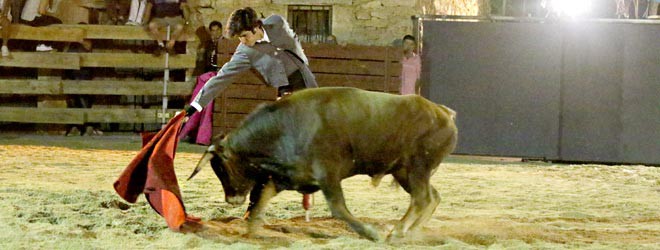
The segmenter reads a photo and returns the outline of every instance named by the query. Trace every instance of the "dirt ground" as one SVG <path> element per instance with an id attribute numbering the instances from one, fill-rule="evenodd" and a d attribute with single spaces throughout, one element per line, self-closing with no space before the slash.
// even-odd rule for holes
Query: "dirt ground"
<path id="1" fill-rule="evenodd" d="M 331 218 L 322 194 L 315 194 L 311 222 L 305 222 L 300 193 L 284 192 L 273 199 L 266 213 L 268 224 L 255 237 L 245 238 L 246 223 L 239 219 L 247 205 L 233 207 L 225 203 L 221 185 L 208 167 L 190 181 L 185 181 L 204 150 L 200 145 L 180 144 L 175 165 L 187 211 L 203 219 L 204 227 L 195 233 L 176 233 L 169 230 L 164 220 L 150 208 L 142 196 L 136 204 L 127 204 L 112 190 L 112 184 L 140 148 L 140 138 L 136 135 L 110 135 L 99 137 L 73 137 L 0 134 L 0 249 L 182 249 L 186 248 L 213 249 L 223 248 L 238 249 L 272 248 L 311 249 L 551 249 L 660 249 L 660 168 L 647 166 L 568 165 L 494 160 L 454 156 L 440 166 L 431 181 L 444 198 L 431 220 L 420 230 L 399 241 L 390 243 L 375 243 L 361 238 L 342 222 Z M 362 220 L 374 225 L 384 237 L 407 209 L 410 197 L 403 190 L 389 185 L 391 178 L 386 177 L 379 187 L 371 187 L 368 177 L 358 176 L 342 182 L 350 211 Z"/>

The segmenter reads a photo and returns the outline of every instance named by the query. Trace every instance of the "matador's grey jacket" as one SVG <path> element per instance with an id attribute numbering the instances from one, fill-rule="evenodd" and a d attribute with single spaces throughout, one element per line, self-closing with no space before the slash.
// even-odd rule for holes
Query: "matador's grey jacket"
<path id="1" fill-rule="evenodd" d="M 241 44 L 238 46 L 230 61 L 223 65 L 216 76 L 209 79 L 190 105 L 199 111 L 234 81 L 233 78 L 244 72 L 254 68 L 259 72 L 266 82 L 268 84 L 276 88 L 289 85 L 287 77 L 294 72 L 299 70 L 303 77 L 306 88 L 312 88 L 317 87 L 316 81 L 308 66 L 308 61 L 303 51 L 295 33 L 291 30 L 287 22 L 280 15 L 273 15 L 263 20 L 263 28 L 265 32 L 265 36 L 271 42 L 258 42 L 252 47 Z"/>

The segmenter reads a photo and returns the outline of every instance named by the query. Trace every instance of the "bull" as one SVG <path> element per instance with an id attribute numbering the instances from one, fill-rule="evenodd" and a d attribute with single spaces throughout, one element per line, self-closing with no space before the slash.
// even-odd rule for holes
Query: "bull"
<path id="1" fill-rule="evenodd" d="M 294 190 L 304 194 L 309 194 L 321 190 L 334 217 L 346 221 L 359 235 L 374 241 L 380 241 L 380 236 L 373 226 L 360 222 L 347 209 L 341 185 L 343 179 L 360 174 L 371 176 L 376 184 L 384 175 L 391 174 L 396 182 L 411 196 L 410 206 L 402 219 L 395 226 L 387 237 L 404 237 L 407 232 L 418 227 L 430 218 L 440 201 L 440 194 L 430 185 L 430 178 L 444 158 L 454 150 L 457 140 L 457 130 L 454 120 L 455 112 L 442 105 L 437 105 L 417 95 L 402 96 L 343 87 L 303 90 L 276 102 L 260 106 L 247 117 L 240 126 L 209 147 L 193 172 L 189 180 L 209 161 L 225 192 L 225 201 L 235 205 L 243 204 L 250 192 L 250 215 L 248 219 L 248 234 L 254 233 L 262 222 L 261 214 L 269 200 L 282 190 Z"/>

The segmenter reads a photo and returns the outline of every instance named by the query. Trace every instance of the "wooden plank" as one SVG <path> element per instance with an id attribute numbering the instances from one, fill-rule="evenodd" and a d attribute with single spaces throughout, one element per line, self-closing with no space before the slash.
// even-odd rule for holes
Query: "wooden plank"
<path id="1" fill-rule="evenodd" d="M 244 120 L 247 115 L 248 114 L 233 114 L 229 113 L 224 116 L 224 117 L 218 113 L 214 113 L 213 118 L 213 126 L 226 127 L 230 127 L 234 128 L 239 126 L 238 125 Z"/>
<path id="2" fill-rule="evenodd" d="M 147 32 L 143 26 L 114 25 L 60 25 L 66 27 L 73 27 L 83 29 L 85 32 L 85 39 L 100 39 L 123 40 L 154 40 Z M 185 35 L 176 40 L 181 41 L 195 41 L 196 37 L 193 35 Z"/>
<path id="3" fill-rule="evenodd" d="M 7 122 L 32 123 L 70 124 L 82 124 L 88 122 L 100 122 L 109 123 L 113 122 L 122 123 L 160 123 L 161 120 L 157 116 L 161 109 L 122 109 L 94 108 L 90 109 L 74 108 L 44 108 L 22 107 L 0 107 L 0 121 Z M 172 109 L 167 111 L 172 115 L 178 110 Z"/>
<path id="4" fill-rule="evenodd" d="M 224 108 L 226 108 L 227 113 L 240 113 L 247 114 L 251 112 L 257 107 L 262 104 L 271 102 L 273 101 L 265 100 L 243 99 L 228 99 L 228 100 Z M 218 108 L 220 107 L 215 107 Z"/>
<path id="5" fill-rule="evenodd" d="M 50 94 L 52 95 L 61 94 L 61 86 L 59 81 L 31 80 L 33 79 L 0 79 L 0 94 Z"/>
<path id="6" fill-rule="evenodd" d="M 0 121 L 9 122 L 32 123 L 42 123 L 65 124 L 84 124 L 84 112 L 79 112 L 73 109 L 61 108 L 34 108 L 12 107 L 0 107 Z"/>
<path id="7" fill-rule="evenodd" d="M 165 55 L 161 55 L 160 57 L 156 57 L 150 54 L 118 53 L 77 53 L 80 57 L 80 66 L 85 67 L 108 67 L 131 68 L 144 68 L 165 69 Z M 174 56 L 169 56 L 169 69 L 176 69 L 195 68 L 195 55 L 179 54 Z"/>
<path id="8" fill-rule="evenodd" d="M 107 123 L 111 122 L 126 123 L 160 123 L 161 119 L 157 118 L 157 113 L 161 110 L 157 109 L 93 109 L 83 109 L 87 116 L 86 122 L 102 122 Z"/>
<path id="9" fill-rule="evenodd" d="M 383 46 L 348 45 L 344 46 L 339 45 L 321 44 L 313 45 L 315 44 L 303 44 L 303 48 L 307 56 L 310 60 L 310 64 L 314 58 L 349 59 L 356 60 L 369 60 L 382 61 L 387 60 L 388 56 L 387 51 L 389 47 Z M 391 49 L 394 50 L 393 46 Z"/>
<path id="10" fill-rule="evenodd" d="M 162 82 L 156 81 L 137 81 L 115 80 L 87 80 L 83 81 L 67 80 L 46 80 L 24 79 L 0 79 L 0 94 L 43 94 L 50 95 L 73 94 L 119 95 L 162 95 Z M 193 82 L 170 82 L 168 85 L 168 95 L 180 95 L 184 96 L 192 94 Z"/>
<path id="11" fill-rule="evenodd" d="M 382 61 L 366 61 L 352 60 L 330 59 L 318 59 L 310 61 L 310 69 L 315 73 L 332 73 L 358 75 L 372 75 L 383 76 L 387 73 Z"/>
<path id="12" fill-rule="evenodd" d="M 78 55 L 74 53 L 50 52 L 12 52 L 10 58 L 0 58 L 0 66 L 11 67 L 34 68 L 66 69 L 80 69 L 80 59 Z"/>
<path id="13" fill-rule="evenodd" d="M 270 100 L 274 100 L 277 96 L 277 90 L 273 87 L 266 85 L 262 84 L 258 85 L 244 84 L 231 84 L 224 92 L 228 98 L 242 98 L 251 99 Z"/>
<path id="14" fill-rule="evenodd" d="M 339 86 L 355 87 L 363 89 L 382 89 L 383 83 L 386 79 L 382 76 L 366 76 L 354 75 L 336 74 L 332 74 L 316 73 L 315 76 L 318 83 L 320 87 Z M 398 83 L 400 81 L 398 77 L 390 77 L 390 82 L 394 82 Z"/>
<path id="15" fill-rule="evenodd" d="M 88 94 L 111 95 L 162 95 L 163 89 L 163 85 L 162 81 L 136 81 L 114 80 L 99 80 L 71 81 L 67 80 L 62 82 L 62 86 L 63 94 Z M 168 82 L 168 95 L 191 95 L 192 93 L 194 82 Z"/>
<path id="16" fill-rule="evenodd" d="M 55 41 L 64 42 L 82 42 L 85 36 L 85 31 L 77 26 L 71 26 L 55 25 L 39 27 L 35 27 L 19 24 L 12 24 L 11 27 L 10 36 L 12 39 L 23 40 Z"/>

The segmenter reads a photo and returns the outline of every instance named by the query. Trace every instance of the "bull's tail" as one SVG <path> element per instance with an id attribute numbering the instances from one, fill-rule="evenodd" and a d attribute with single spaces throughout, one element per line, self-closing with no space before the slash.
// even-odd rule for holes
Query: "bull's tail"
<path id="1" fill-rule="evenodd" d="M 189 180 L 193 178 L 198 172 L 200 172 L 203 166 L 207 165 L 208 162 L 212 159 L 214 155 L 213 153 L 215 150 L 215 146 L 213 145 L 211 145 L 206 151 L 201 158 L 198 163 L 191 175 L 189 176 L 187 180 Z"/>

